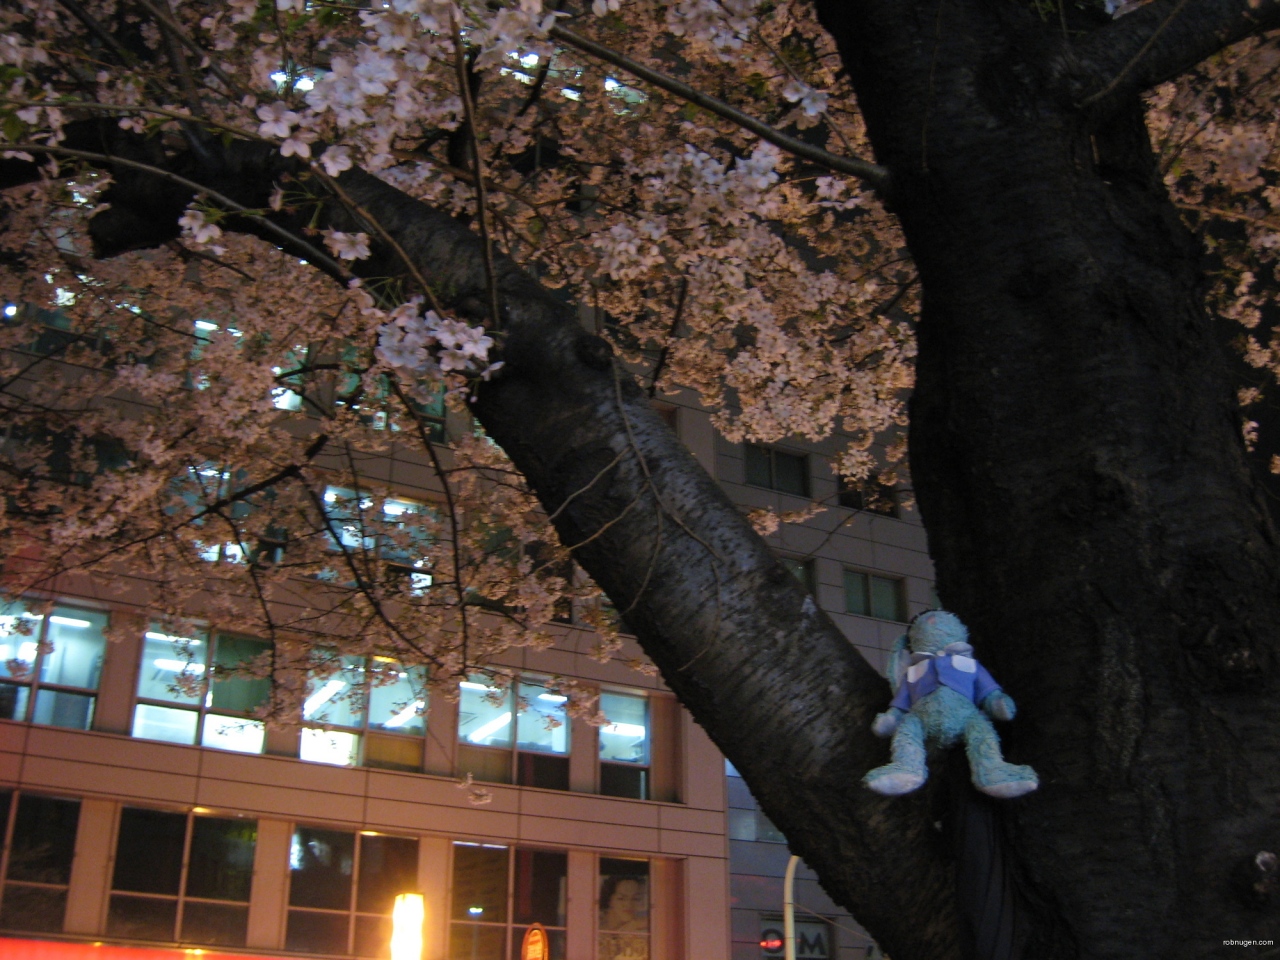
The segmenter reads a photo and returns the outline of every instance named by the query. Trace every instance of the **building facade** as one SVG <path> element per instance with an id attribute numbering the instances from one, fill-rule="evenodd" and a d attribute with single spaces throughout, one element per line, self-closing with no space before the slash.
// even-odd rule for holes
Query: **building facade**
<path id="1" fill-rule="evenodd" d="M 254 957 L 387 957 L 392 898 L 399 892 L 421 891 L 426 904 L 424 957 L 430 960 L 514 960 L 531 924 L 547 930 L 551 960 L 742 960 L 778 956 L 786 846 L 708 739 L 658 680 L 627 665 L 642 655 L 631 642 L 607 664 L 592 659 L 590 631 L 565 624 L 551 650 L 515 650 L 497 663 L 519 676 L 511 691 L 494 691 L 481 675 L 425 697 L 409 672 L 370 681 L 398 665 L 356 659 L 309 687 L 298 726 L 271 729 L 253 717 L 269 682 L 221 672 L 265 655 L 266 641 L 203 624 L 180 637 L 160 626 L 127 583 L 103 585 L 83 578 L 0 611 L 0 958 L 49 956 L 158 957 L 176 957 L 193 948 Z M 922 529 L 904 507 L 843 498 L 819 448 L 726 444 L 693 402 L 677 402 L 669 417 L 688 447 L 743 508 L 795 509 L 815 498 L 833 507 L 808 523 L 782 526 L 771 543 L 865 655 L 879 667 L 908 615 L 931 605 L 931 576 Z M 872 943 L 802 869 L 797 886 L 801 958 L 852 960 L 875 955 Z M 598 688 L 608 724 L 600 728 L 566 716 L 554 677 L 568 677 Z M 410 499 L 429 497 L 403 466 L 384 479 Z"/>

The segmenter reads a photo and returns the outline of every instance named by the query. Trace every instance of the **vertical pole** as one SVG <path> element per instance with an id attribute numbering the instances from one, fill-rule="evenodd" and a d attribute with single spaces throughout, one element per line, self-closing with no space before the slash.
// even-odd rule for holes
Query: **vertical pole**
<path id="1" fill-rule="evenodd" d="M 785 960 L 796 960 L 794 906 L 794 887 L 795 871 L 800 859 L 797 855 L 791 855 L 785 872 L 784 885 L 784 950 Z"/>

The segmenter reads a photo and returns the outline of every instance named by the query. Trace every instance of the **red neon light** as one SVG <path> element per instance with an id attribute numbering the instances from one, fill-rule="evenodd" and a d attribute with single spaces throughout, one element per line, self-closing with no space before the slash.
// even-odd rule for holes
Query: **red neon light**
<path id="1" fill-rule="evenodd" d="M 238 953 L 226 953 L 198 948 L 136 947 L 78 942 L 33 940 L 0 937 L 0 960 L 284 960 L 284 958 Z"/>

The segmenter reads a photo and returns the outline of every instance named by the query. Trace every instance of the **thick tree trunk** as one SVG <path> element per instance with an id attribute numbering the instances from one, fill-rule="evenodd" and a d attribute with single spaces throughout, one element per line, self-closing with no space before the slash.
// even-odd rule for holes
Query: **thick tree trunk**
<path id="1" fill-rule="evenodd" d="M 1008 754 L 1040 771 L 1041 791 L 1002 808 L 1029 911 L 1027 957 L 1199 957 L 1234 954 L 1223 939 L 1275 938 L 1278 903 L 1250 886 L 1265 877 L 1254 857 L 1280 846 L 1280 700 L 1276 697 L 1280 611 L 1274 530 L 1245 460 L 1239 420 L 1221 349 L 1202 304 L 1200 248 L 1180 223 L 1158 180 L 1137 102 L 1099 122 L 1053 97 L 1045 79 L 1064 57 L 1019 10 L 975 0 L 940 0 L 913 5 L 819 4 L 848 64 L 879 160 L 893 172 L 893 202 L 920 270 L 924 300 L 911 428 L 913 480 L 930 539 L 942 601 L 969 622 L 979 653 L 1024 708 L 1006 738 Z"/>

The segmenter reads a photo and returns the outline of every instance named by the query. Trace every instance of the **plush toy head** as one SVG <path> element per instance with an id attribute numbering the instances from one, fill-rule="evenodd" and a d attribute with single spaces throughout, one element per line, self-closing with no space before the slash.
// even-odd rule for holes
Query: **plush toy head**
<path id="1" fill-rule="evenodd" d="M 940 653 L 950 644 L 967 642 L 968 630 L 956 615 L 944 610 L 931 610 L 918 615 L 910 625 L 907 636 L 910 650 L 914 653 Z"/>

